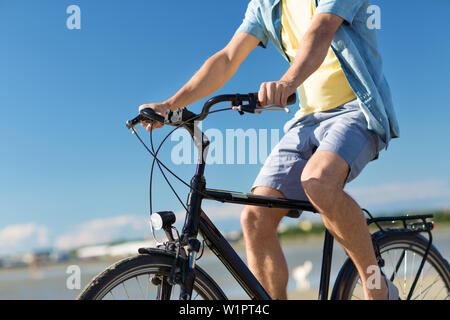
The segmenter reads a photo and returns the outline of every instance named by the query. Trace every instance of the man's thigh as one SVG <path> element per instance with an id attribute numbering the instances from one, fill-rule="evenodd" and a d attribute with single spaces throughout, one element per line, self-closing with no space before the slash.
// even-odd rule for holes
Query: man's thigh
<path id="1" fill-rule="evenodd" d="M 310 155 L 304 154 L 304 150 L 310 147 L 305 146 L 306 134 L 299 134 L 299 128 L 294 128 L 287 132 L 274 149 L 266 160 L 254 182 L 252 188 L 254 190 L 259 187 L 266 187 L 280 192 L 285 198 L 306 201 L 308 200 L 301 187 L 300 178 L 302 171 L 308 160 Z M 312 150 L 309 150 L 310 154 L 312 154 Z"/>
<path id="2" fill-rule="evenodd" d="M 312 142 L 318 146 L 316 153 L 310 159 L 305 167 L 304 176 L 310 176 L 313 171 L 316 178 L 319 173 L 322 178 L 338 182 L 344 187 L 345 184 L 355 179 L 360 174 L 367 164 L 376 159 L 380 150 L 384 147 L 384 144 L 378 136 L 367 128 L 367 122 L 364 115 L 359 109 L 324 121 L 317 126 L 313 132 Z"/>
<path id="3" fill-rule="evenodd" d="M 264 186 L 281 191 L 287 199 L 308 200 L 301 183 L 301 174 L 318 174 L 331 180 L 339 182 L 342 186 L 357 177 L 365 166 L 377 157 L 378 153 L 384 146 L 380 138 L 367 129 L 367 121 L 356 103 L 350 103 L 334 110 L 309 116 L 302 121 L 300 125 L 294 126 L 287 130 L 286 134 L 272 152 L 254 182 L 253 188 Z M 303 171 L 308 163 L 308 168 L 306 172 Z"/>

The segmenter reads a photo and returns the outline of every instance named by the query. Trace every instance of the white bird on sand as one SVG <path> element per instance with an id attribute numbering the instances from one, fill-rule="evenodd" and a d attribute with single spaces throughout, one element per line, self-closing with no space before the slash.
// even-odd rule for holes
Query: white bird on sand
<path id="1" fill-rule="evenodd" d="M 296 286 L 299 291 L 308 290 L 310 287 L 310 283 L 308 279 L 307 278 L 311 271 L 313 266 L 312 262 L 308 260 L 302 265 L 298 266 L 292 270 L 292 275 L 296 282 Z"/>

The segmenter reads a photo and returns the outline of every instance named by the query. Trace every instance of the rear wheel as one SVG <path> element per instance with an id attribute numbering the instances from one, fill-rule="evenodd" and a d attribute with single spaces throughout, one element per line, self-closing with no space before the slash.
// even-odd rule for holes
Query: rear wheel
<path id="1" fill-rule="evenodd" d="M 175 257 L 168 253 L 159 253 L 143 254 L 124 259 L 111 266 L 92 280 L 78 297 L 79 300 L 165 300 L 178 299 L 180 294 L 180 286 L 175 284 L 171 286 L 167 280 L 170 274 Z M 196 275 L 192 297 L 192 300 L 224 300 L 227 298 L 222 291 L 217 285 L 202 269 L 197 266 L 195 270 Z"/>
<path id="2" fill-rule="evenodd" d="M 386 233 L 377 232 L 374 236 L 379 246 L 380 252 L 385 264 L 382 270 L 388 279 L 390 279 L 399 290 L 400 299 L 404 300 L 408 299 L 409 293 L 420 265 L 422 261 L 428 245 L 428 240 L 416 233 L 407 230 L 399 229 L 393 229 Z M 450 300 L 450 267 L 448 263 L 441 255 L 435 247 L 431 246 L 427 257 L 413 292 L 410 297 L 411 300 Z M 363 288 L 357 270 L 352 262 L 349 258 L 344 265 L 340 272 L 333 291 L 332 298 L 346 300 L 360 300 L 364 299 Z"/>

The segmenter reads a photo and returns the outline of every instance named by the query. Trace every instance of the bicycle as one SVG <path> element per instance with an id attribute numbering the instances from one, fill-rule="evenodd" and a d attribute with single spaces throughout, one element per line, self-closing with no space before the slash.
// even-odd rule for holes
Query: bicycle
<path id="1" fill-rule="evenodd" d="M 261 112 L 268 110 L 286 110 L 286 108 L 275 106 L 259 107 L 256 94 L 245 94 L 221 95 L 209 99 L 204 105 L 201 113 L 197 115 L 184 108 L 168 113 L 163 117 L 157 114 L 151 109 L 143 109 L 138 116 L 126 123 L 146 149 L 154 157 L 150 179 L 150 205 L 152 234 L 155 238 L 155 230 L 164 230 L 168 241 L 159 244 L 154 248 L 140 248 L 137 255 L 123 259 L 108 268 L 93 279 L 80 294 L 78 299 L 109 299 L 134 298 L 168 300 L 173 297 L 183 300 L 191 300 L 199 298 L 209 300 L 224 300 L 228 298 L 220 287 L 196 262 L 202 256 L 205 243 L 228 270 L 252 300 L 270 300 L 271 298 L 232 247 L 201 208 L 202 200 L 212 200 L 227 203 L 290 209 L 288 216 L 294 218 L 299 217 L 299 210 L 318 213 L 310 202 L 206 188 L 204 173 L 209 144 L 209 140 L 198 128 L 195 122 L 203 120 L 211 113 L 228 110 L 237 110 L 240 114 Z M 368 215 L 367 224 L 376 226 L 379 230 L 371 235 L 378 263 L 385 275 L 398 286 L 401 299 L 450 299 L 450 266 L 432 243 L 433 222 L 428 221 L 433 215 L 378 217 L 374 218 L 367 209 L 362 210 Z M 151 190 L 153 171 L 155 163 L 159 166 L 166 181 L 175 192 L 162 168 L 191 188 L 185 205 L 186 215 L 181 235 L 173 225 L 175 221 L 175 214 L 171 211 L 152 213 Z M 169 135 L 178 128 L 184 128 L 189 132 L 199 152 L 196 172 L 189 185 L 179 178 L 156 157 L 160 148 Z M 361 282 L 353 262 L 347 258 L 336 278 L 330 299 L 363 299 L 363 294 Z M 139 122 L 150 123 L 155 121 L 175 127 L 155 150 L 151 137 L 151 151 L 137 133 L 135 127 Z M 318 300 L 325 300 L 329 298 L 330 273 L 334 238 L 326 229 L 324 238 L 323 253 Z M 231 108 L 209 111 L 213 106 L 222 102 L 231 102 Z M 382 226 L 382 222 L 393 222 L 402 223 L 402 227 L 388 228 Z M 293 104 L 297 98 L 293 95 L 289 99 L 289 104 Z M 203 244 L 198 238 L 199 233 L 203 239 Z M 183 204 L 179 196 L 175 193 L 179 201 Z M 422 234 L 428 234 L 427 239 Z"/>

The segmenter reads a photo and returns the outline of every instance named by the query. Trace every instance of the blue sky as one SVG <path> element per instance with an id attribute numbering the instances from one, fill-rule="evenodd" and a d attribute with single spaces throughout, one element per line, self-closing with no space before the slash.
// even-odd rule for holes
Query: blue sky
<path id="1" fill-rule="evenodd" d="M 0 85 L 0 254 L 22 251 L 28 246 L 46 246 L 81 243 L 88 233 L 105 235 L 101 240 L 117 237 L 148 236 L 148 173 L 151 160 L 137 141 L 125 128 L 124 123 L 135 115 L 140 104 L 165 100 L 177 91 L 209 57 L 226 44 L 242 20 L 248 1 L 130 1 L 0 0 Z M 348 190 L 362 205 L 376 212 L 450 207 L 449 132 L 450 109 L 448 103 L 450 62 L 447 55 L 450 50 L 450 3 L 446 0 L 436 0 L 432 7 L 423 1 L 372 1 L 381 7 L 382 23 L 379 38 L 386 76 L 391 86 L 401 129 L 402 138 L 393 141 L 388 151 L 382 153 L 379 161 L 370 164 L 357 180 L 348 185 Z M 271 45 L 266 51 L 258 47 L 247 59 L 233 78 L 219 93 L 256 92 L 261 82 L 278 80 L 289 66 Z M 205 171 L 208 187 L 248 191 L 261 165 L 212 165 Z M 231 112 L 212 116 L 203 124 L 204 128 L 216 128 L 224 132 L 229 128 L 281 129 L 290 116 L 280 113 L 243 117 Z M 239 207 L 222 207 L 214 203 L 205 203 L 212 218 L 227 231 L 238 227 Z M 159 175 L 154 188 L 154 210 L 181 210 Z M 189 165 L 177 166 L 170 162 L 170 153 L 174 143 L 169 141 L 160 158 L 188 181 L 195 167 Z M 81 7 L 81 30 L 68 30 L 66 8 L 73 3 Z M 157 141 L 170 130 L 166 128 L 154 134 Z M 189 107 L 194 111 L 201 109 L 203 100 Z M 184 200 L 187 190 L 175 182 Z"/>

